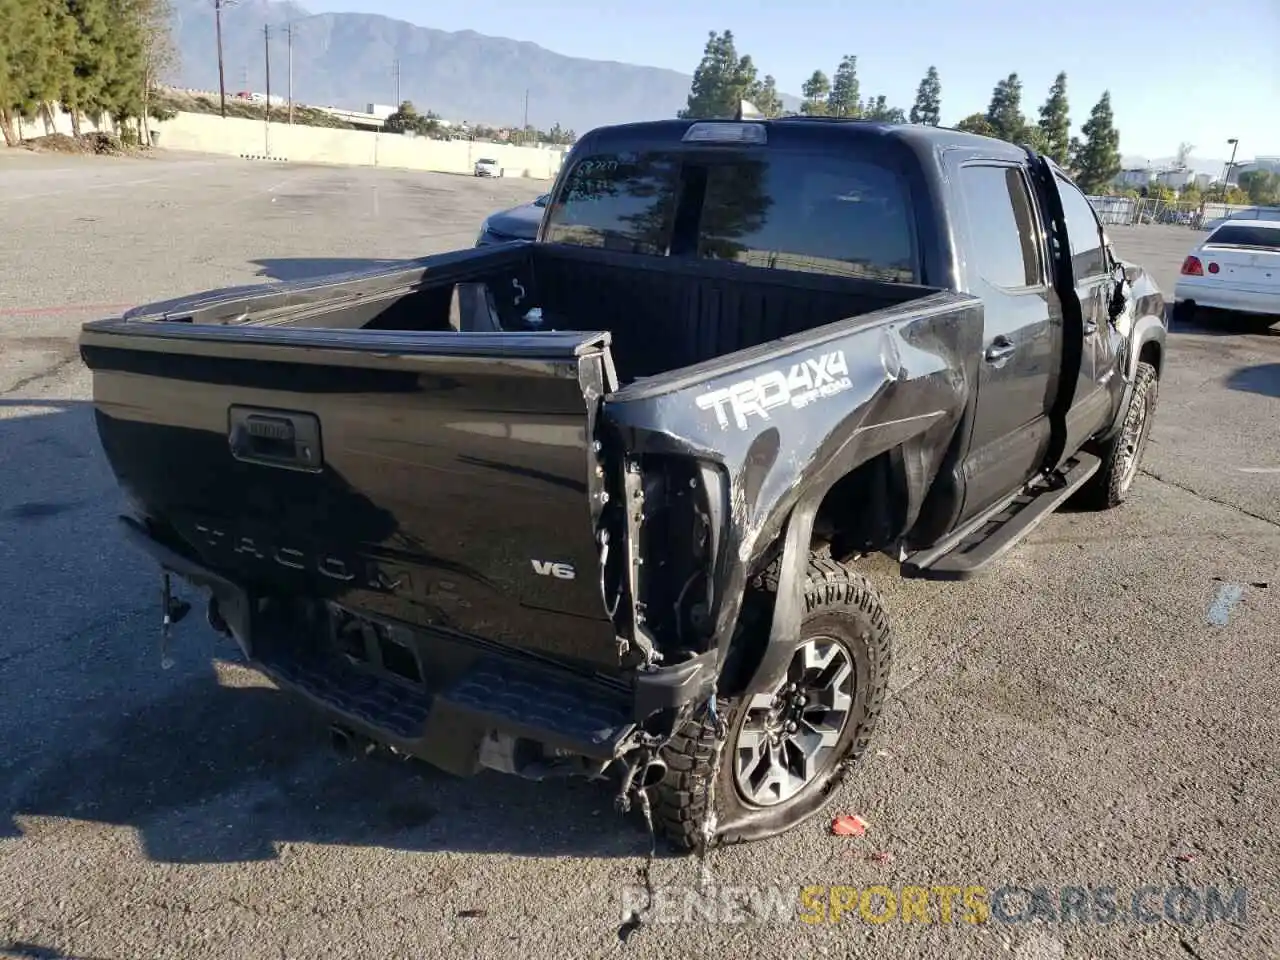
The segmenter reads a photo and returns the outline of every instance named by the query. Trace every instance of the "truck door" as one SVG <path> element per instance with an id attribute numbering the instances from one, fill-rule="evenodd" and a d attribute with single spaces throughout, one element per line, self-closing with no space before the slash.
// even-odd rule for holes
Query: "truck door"
<path id="1" fill-rule="evenodd" d="M 984 340 L 978 375 L 976 410 L 964 469 L 966 490 L 962 518 L 971 517 L 1029 479 L 1041 467 L 1051 441 L 1050 409 L 1057 392 L 1062 330 L 1062 306 L 1048 279 L 1039 212 L 1023 165 L 987 160 L 963 164 L 957 172 L 965 209 L 966 288 L 984 301 Z"/>
<path id="2" fill-rule="evenodd" d="M 1109 305 L 1116 281 L 1106 249 L 1105 237 L 1095 211 L 1085 194 L 1060 171 L 1047 165 L 1053 176 L 1045 178 L 1056 192 L 1065 221 L 1071 278 L 1070 282 L 1079 300 L 1082 318 L 1079 367 L 1074 390 L 1069 403 L 1062 403 L 1065 414 L 1063 446 L 1049 466 L 1057 466 L 1095 433 L 1109 424 L 1123 396 L 1124 383 L 1119 368 L 1123 339 L 1109 315 Z"/>

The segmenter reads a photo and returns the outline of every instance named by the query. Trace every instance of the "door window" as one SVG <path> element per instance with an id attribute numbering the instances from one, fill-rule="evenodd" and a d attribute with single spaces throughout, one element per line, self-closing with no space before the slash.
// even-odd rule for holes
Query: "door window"
<path id="1" fill-rule="evenodd" d="M 1079 282 L 1107 274 L 1100 224 L 1091 203 L 1081 191 L 1059 175 L 1057 183 L 1063 206 L 1070 245 L 1075 279 Z"/>
<path id="2" fill-rule="evenodd" d="M 969 220 L 973 267 L 983 280 L 996 287 L 1014 289 L 1040 286 L 1044 283 L 1041 250 L 1031 199 L 1021 169 L 1011 166 L 975 165 L 962 167 L 960 179 Z"/>

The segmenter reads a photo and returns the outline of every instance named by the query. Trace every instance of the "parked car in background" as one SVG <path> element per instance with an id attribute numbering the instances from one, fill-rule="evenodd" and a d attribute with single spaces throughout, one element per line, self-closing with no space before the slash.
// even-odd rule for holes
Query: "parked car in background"
<path id="1" fill-rule="evenodd" d="M 1222 221 L 1184 260 L 1174 293 L 1173 319 L 1181 324 L 1193 321 L 1200 306 L 1246 314 L 1264 329 L 1280 319 L 1280 219 L 1271 220 Z"/>
<path id="2" fill-rule="evenodd" d="M 482 224 L 475 245 L 480 246 L 517 240 L 534 241 L 550 194 L 544 194 L 529 203 L 496 212 L 485 219 Z"/>
<path id="3" fill-rule="evenodd" d="M 474 169 L 474 175 L 478 177 L 501 177 L 501 169 L 497 160 L 487 158 L 483 158 L 475 162 Z"/>

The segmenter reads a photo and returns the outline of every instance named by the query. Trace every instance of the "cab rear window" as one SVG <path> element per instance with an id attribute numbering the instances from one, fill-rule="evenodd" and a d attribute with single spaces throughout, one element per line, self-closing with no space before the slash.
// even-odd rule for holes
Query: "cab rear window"
<path id="1" fill-rule="evenodd" d="M 548 216 L 546 240 L 651 255 L 688 255 L 760 267 L 910 283 L 919 277 L 909 188 L 899 173 L 873 160 L 832 154 L 760 151 L 749 154 L 652 153 L 588 156 L 576 162 Z"/>
<path id="2" fill-rule="evenodd" d="M 1280 250 L 1280 227 L 1237 224 L 1227 224 L 1218 228 L 1205 242 L 1209 244 L 1270 250 Z"/>

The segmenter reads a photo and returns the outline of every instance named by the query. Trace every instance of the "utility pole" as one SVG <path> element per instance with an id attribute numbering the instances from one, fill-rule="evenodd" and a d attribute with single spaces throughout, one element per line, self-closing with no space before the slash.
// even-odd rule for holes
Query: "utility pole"
<path id="1" fill-rule="evenodd" d="M 529 93 L 528 87 L 526 89 L 524 99 L 524 108 L 522 132 L 527 131 L 528 127 L 528 115 Z"/>
<path id="2" fill-rule="evenodd" d="M 270 30 L 269 25 L 264 24 L 264 43 L 265 65 L 266 107 L 266 122 L 270 122 L 271 103 L 270 82 Z"/>
<path id="3" fill-rule="evenodd" d="M 293 23 L 289 22 L 286 27 L 288 44 L 288 123 L 293 124 Z"/>
<path id="4" fill-rule="evenodd" d="M 221 117 L 226 118 L 225 78 L 221 23 L 221 13 L 225 0 L 213 0 L 215 12 L 215 24 L 217 44 L 218 69 L 219 75 L 220 101 Z"/>
<path id="5" fill-rule="evenodd" d="M 394 105 L 398 111 L 401 102 L 400 97 L 400 63 L 398 59 L 394 59 L 393 64 L 394 90 L 395 90 L 394 101 Z"/>
<path id="6" fill-rule="evenodd" d="M 1231 157 L 1224 170 L 1223 183 L 1223 202 L 1225 204 L 1230 186 L 1229 181 L 1230 174 L 1235 164 L 1236 153 L 1238 146 L 1238 138 L 1231 138 L 1226 141 L 1232 146 Z"/>
<path id="7" fill-rule="evenodd" d="M 271 157 L 270 137 L 271 96 L 270 75 L 270 26 L 264 23 L 265 84 L 266 105 L 265 110 L 264 139 L 265 152 L 266 157 Z"/>

